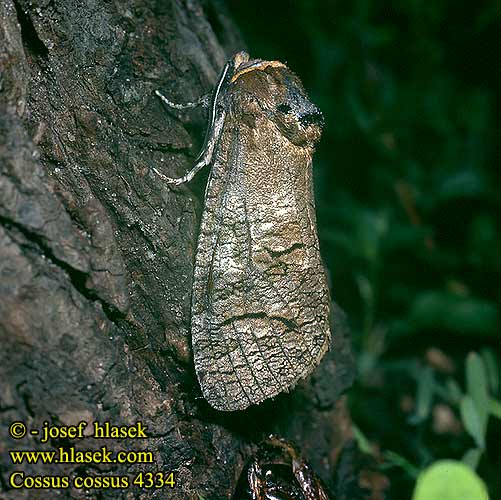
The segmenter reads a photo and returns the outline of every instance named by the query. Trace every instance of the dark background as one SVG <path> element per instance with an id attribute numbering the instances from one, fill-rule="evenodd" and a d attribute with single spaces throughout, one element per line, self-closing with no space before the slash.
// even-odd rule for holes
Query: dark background
<path id="1" fill-rule="evenodd" d="M 501 156 L 500 89 L 501 7 L 500 2 L 415 2 L 410 0 L 375 2 L 366 1 L 256 1 L 251 4 L 229 0 L 227 6 L 241 29 L 252 57 L 283 60 L 300 76 L 312 100 L 324 111 L 326 125 L 314 162 L 318 220 L 322 254 L 330 274 L 333 297 L 349 315 L 358 363 L 358 383 L 349 395 L 354 422 L 369 441 L 390 478 L 392 498 L 409 498 L 417 471 L 441 458 L 461 459 L 468 450 L 477 448 L 483 437 L 468 431 L 467 418 L 461 412 L 461 397 L 479 383 L 465 381 L 465 364 L 478 353 L 488 376 L 490 397 L 499 398 L 498 371 L 501 282 L 501 206 L 499 162 Z M 482 434 L 487 444 L 477 468 L 493 498 L 501 498 L 499 439 L 501 435 L 498 419 L 490 418 Z"/>

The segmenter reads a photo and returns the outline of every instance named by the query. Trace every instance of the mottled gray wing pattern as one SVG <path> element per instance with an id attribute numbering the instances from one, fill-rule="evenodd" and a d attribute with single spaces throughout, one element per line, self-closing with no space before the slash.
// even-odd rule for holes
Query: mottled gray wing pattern
<path id="1" fill-rule="evenodd" d="M 223 132 L 206 193 L 195 266 L 192 305 L 192 340 L 196 371 L 205 397 L 212 406 L 221 410 L 239 410 L 290 389 L 297 381 L 310 373 L 318 363 L 328 347 L 330 336 L 328 321 L 329 298 L 324 271 L 320 258 L 314 211 L 311 174 L 311 152 L 282 144 L 287 140 L 270 125 L 270 130 L 260 129 L 260 136 L 241 132 L 237 126 Z"/>

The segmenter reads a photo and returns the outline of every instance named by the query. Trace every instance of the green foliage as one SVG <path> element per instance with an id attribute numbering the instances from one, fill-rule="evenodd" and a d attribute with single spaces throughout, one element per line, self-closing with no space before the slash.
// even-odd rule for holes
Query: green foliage
<path id="1" fill-rule="evenodd" d="M 474 400 L 470 396 L 466 395 L 462 399 L 460 404 L 461 418 L 466 430 L 473 438 L 480 449 L 485 449 L 485 440 L 484 436 L 485 432 L 484 423 L 479 411 L 475 404 Z"/>
<path id="2" fill-rule="evenodd" d="M 416 408 L 414 417 L 411 421 L 415 424 L 422 422 L 429 417 L 432 405 L 434 392 L 434 377 L 432 367 L 426 367 L 421 372 L 418 381 L 416 399 Z"/>
<path id="3" fill-rule="evenodd" d="M 461 460 L 464 464 L 470 467 L 471 469 L 476 470 L 479 464 L 483 451 L 484 450 L 476 448 L 472 448 L 467 450 L 463 456 Z"/>
<path id="4" fill-rule="evenodd" d="M 467 393 L 461 400 L 460 407 L 463 424 L 466 430 L 474 440 L 478 447 L 477 453 L 485 449 L 487 431 L 487 427 L 489 416 L 501 418 L 501 402 L 495 399 L 494 395 L 498 388 L 498 381 L 491 379 L 489 385 L 488 370 L 487 364 L 495 360 L 489 356 L 485 355 L 488 351 L 484 351 L 484 358 L 475 353 L 470 353 L 467 358 L 466 363 L 466 379 Z M 493 373 L 497 373 L 497 366 L 494 362 L 490 369 Z"/>
<path id="5" fill-rule="evenodd" d="M 485 447 L 485 436 L 487 428 L 487 422 L 490 410 L 490 398 L 488 392 L 487 376 L 485 367 L 483 361 L 479 355 L 475 353 L 470 353 L 467 358 L 466 365 L 466 376 L 467 394 L 461 404 L 461 415 L 466 428 L 470 434 L 475 440 L 480 449 Z M 466 405 L 471 417 L 472 412 L 476 413 L 476 419 L 478 422 L 475 431 L 471 431 L 464 414 L 463 405 L 464 400 L 469 401 Z"/>
<path id="6" fill-rule="evenodd" d="M 481 354 L 487 374 L 490 389 L 492 393 L 497 394 L 499 390 L 500 376 L 498 366 L 497 359 L 495 355 L 491 349 L 484 348 L 481 350 Z"/>
<path id="7" fill-rule="evenodd" d="M 471 469 L 460 462 L 449 460 L 443 460 L 437 462 L 427 469 L 419 476 L 413 496 L 413 500 L 456 500 L 460 499 L 477 500 L 488 500 L 488 496 L 486 488 L 483 482 Z"/>
<path id="8" fill-rule="evenodd" d="M 498 315 L 496 306 L 492 303 L 474 298 L 443 291 L 427 291 L 416 296 L 411 306 L 409 317 L 416 330 L 424 329 L 439 328 L 445 331 L 462 333 L 467 335 L 490 336 L 494 335 L 498 326 Z"/>
<path id="9" fill-rule="evenodd" d="M 402 456 L 392 451 L 387 450 L 383 454 L 383 458 L 385 459 L 385 463 L 382 468 L 383 470 L 388 467 L 398 467 L 402 469 L 408 476 L 412 478 L 417 479 L 419 473 L 419 469 Z"/>
<path id="10" fill-rule="evenodd" d="M 482 480 L 468 467 L 459 462 L 452 460 L 442 460 L 437 462 L 427 469 L 419 476 L 412 500 L 456 500 L 460 498 L 471 500 L 488 500 L 489 496 Z"/>
<path id="11" fill-rule="evenodd" d="M 441 398 L 458 409 L 462 424 L 465 430 L 472 438 L 476 447 L 466 451 L 463 457 L 463 461 L 474 468 L 476 468 L 486 447 L 488 423 L 490 415 L 501 419 L 501 402 L 495 399 L 495 392 L 491 389 L 497 389 L 497 383 L 489 384 L 487 364 L 486 360 L 489 356 L 482 357 L 473 351 L 467 355 L 465 366 L 466 388 L 464 394 L 457 382 L 450 377 L 443 382 L 434 379 L 432 367 L 426 367 L 417 371 L 416 410 L 411 420 L 412 424 L 419 424 L 430 418 L 433 401 L 435 397 Z M 492 370 L 497 373 L 497 365 L 493 364 Z"/>
<path id="12" fill-rule="evenodd" d="M 355 439 L 360 450 L 361 451 L 366 454 L 372 454 L 372 448 L 369 441 L 363 433 L 356 425 L 352 425 L 352 431 Z"/>

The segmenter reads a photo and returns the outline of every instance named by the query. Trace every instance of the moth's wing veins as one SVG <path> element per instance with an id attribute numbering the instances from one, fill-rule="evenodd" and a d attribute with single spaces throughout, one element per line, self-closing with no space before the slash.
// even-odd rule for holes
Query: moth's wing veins
<path id="1" fill-rule="evenodd" d="M 253 160 L 250 164 L 244 148 L 250 147 L 245 138 L 234 132 L 226 153 L 220 152 L 215 161 L 207 190 L 196 259 L 192 303 L 192 339 L 196 370 L 205 397 L 212 406 L 221 410 L 235 410 L 242 409 L 288 390 L 313 370 L 327 349 L 330 337 L 328 318 L 329 297 L 319 253 L 311 194 L 311 158 L 305 157 L 304 164 L 291 169 L 289 164 L 298 159 L 284 157 L 280 165 L 274 165 L 276 172 L 267 179 L 262 178 L 263 163 L 271 156 L 265 147 L 259 155 L 253 148 Z"/>

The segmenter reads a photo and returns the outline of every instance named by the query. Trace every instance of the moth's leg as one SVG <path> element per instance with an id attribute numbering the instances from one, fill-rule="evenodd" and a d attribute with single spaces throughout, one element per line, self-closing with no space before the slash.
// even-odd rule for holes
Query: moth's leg
<path id="1" fill-rule="evenodd" d="M 191 181 L 196 174 L 205 166 L 209 165 L 211 163 L 215 147 L 219 140 L 223 127 L 225 112 L 222 108 L 216 114 L 215 120 L 208 130 L 204 148 L 203 149 L 197 159 L 197 162 L 191 170 L 183 176 L 179 178 L 170 178 L 161 173 L 153 166 L 152 169 L 161 179 L 170 184 L 179 185 Z"/>
<path id="2" fill-rule="evenodd" d="M 188 182 L 199 172 L 202 168 L 210 163 L 210 157 L 205 157 L 205 156 L 200 159 L 190 171 L 182 177 L 178 178 L 171 178 L 166 176 L 160 172 L 153 166 L 152 169 L 160 178 L 169 184 L 178 185 Z"/>
<path id="3" fill-rule="evenodd" d="M 157 169 L 153 167 L 153 171 L 161 178 L 169 184 L 179 185 L 190 181 L 196 174 L 200 170 L 211 162 L 215 146 L 219 140 L 223 126 L 225 115 L 225 110 L 224 106 L 218 106 L 219 99 L 228 84 L 227 80 L 227 76 L 231 68 L 233 68 L 237 61 L 243 60 L 245 53 L 239 53 L 232 59 L 226 63 L 219 76 L 217 84 L 213 92 L 201 97 L 198 102 L 200 104 L 206 103 L 209 108 L 209 114 L 207 130 L 202 149 L 197 158 L 195 166 L 186 174 L 182 177 L 178 178 L 170 178 L 160 173 Z M 155 93 L 168 105 L 176 109 L 183 109 L 196 106 L 197 103 L 176 104 L 167 99 L 158 91 Z"/>
<path id="4" fill-rule="evenodd" d="M 166 182 L 171 184 L 178 185 L 187 182 L 189 182 L 200 169 L 207 165 L 211 158 L 206 158 L 205 155 L 199 155 L 197 162 L 190 172 L 189 172 L 184 176 L 180 178 L 171 178 L 166 176 L 160 172 L 154 167 L 152 167 L 153 171 L 162 179 Z M 155 90 L 155 94 L 168 106 L 175 109 L 180 110 L 195 108 L 199 106 L 205 107 L 209 107 L 211 100 L 212 92 L 202 95 L 200 98 L 193 102 L 181 103 L 175 103 L 166 98 L 159 90 Z"/>
<path id="5" fill-rule="evenodd" d="M 174 109 L 181 110 L 187 109 L 194 108 L 201 106 L 205 108 L 209 107 L 211 99 L 212 92 L 203 95 L 195 101 L 191 102 L 183 103 L 175 103 L 171 101 L 167 98 L 159 91 L 155 89 L 155 94 L 168 106 Z"/>

